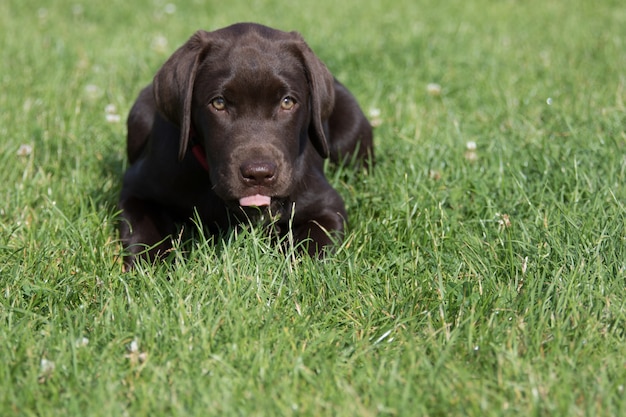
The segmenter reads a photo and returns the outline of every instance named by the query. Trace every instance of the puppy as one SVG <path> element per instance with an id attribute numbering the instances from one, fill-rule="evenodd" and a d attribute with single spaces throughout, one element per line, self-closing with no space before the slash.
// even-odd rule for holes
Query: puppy
<path id="1" fill-rule="evenodd" d="M 240 23 L 212 32 L 198 31 L 170 57 L 157 73 L 152 83 L 141 91 L 128 116 L 127 154 L 129 165 L 124 177 L 119 203 L 121 212 L 120 235 L 125 250 L 124 267 L 131 268 L 139 255 L 151 260 L 166 254 L 172 245 L 171 238 L 179 225 L 189 221 L 196 213 L 210 233 L 217 233 L 234 225 L 265 214 L 274 219 L 273 226 L 279 237 L 291 232 L 296 243 L 312 256 L 322 256 L 327 247 L 342 237 L 347 216 L 342 198 L 329 184 L 323 172 L 323 159 L 328 157 L 338 164 L 350 159 L 368 163 L 373 163 L 372 128 L 351 93 L 335 79 L 296 32 L 288 33 L 253 23 Z"/>

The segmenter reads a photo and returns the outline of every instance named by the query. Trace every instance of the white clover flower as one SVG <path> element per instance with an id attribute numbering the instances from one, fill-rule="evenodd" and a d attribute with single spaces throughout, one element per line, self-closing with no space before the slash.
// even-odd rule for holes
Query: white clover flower
<path id="1" fill-rule="evenodd" d="M 465 159 L 470 162 L 475 162 L 478 158 L 477 149 L 477 145 L 475 141 L 467 141 L 466 146 Z"/>
<path id="2" fill-rule="evenodd" d="M 52 373 L 50 372 L 54 371 L 55 367 L 56 366 L 54 362 L 44 358 L 42 358 L 40 362 L 40 369 L 42 373 L 47 374 Z"/>
<path id="3" fill-rule="evenodd" d="M 121 117 L 117 112 L 116 106 L 113 104 L 108 104 L 105 108 L 105 115 L 107 122 L 112 123 L 116 123 L 120 122 L 121 118 Z"/>
<path id="4" fill-rule="evenodd" d="M 121 116 L 117 114 L 106 114 L 106 118 L 107 122 L 112 123 L 119 123 L 121 120 Z"/>
<path id="5" fill-rule="evenodd" d="M 428 174 L 430 179 L 435 181 L 440 180 L 442 176 L 440 172 L 436 170 L 434 170 L 430 169 Z"/>
<path id="6" fill-rule="evenodd" d="M 511 227 L 512 224 L 510 218 L 508 214 L 502 214 L 496 213 L 496 217 L 498 218 L 498 225 L 500 230 L 505 229 Z"/>
<path id="7" fill-rule="evenodd" d="M 86 95 L 88 99 L 93 100 L 98 98 L 102 96 L 104 94 L 103 93 L 99 86 L 98 86 L 94 84 L 89 84 L 85 86 L 84 90 Z"/>
<path id="8" fill-rule="evenodd" d="M 148 355 L 147 352 L 140 352 L 139 347 L 139 343 L 137 339 L 133 339 L 128 348 L 129 353 L 124 356 L 129 359 L 132 365 L 139 363 L 144 363 L 147 359 Z"/>
<path id="9" fill-rule="evenodd" d="M 370 121 L 370 124 L 374 127 L 380 126 L 382 123 L 381 114 L 381 110 L 378 108 L 370 108 L 368 112 Z"/>
<path id="10" fill-rule="evenodd" d="M 32 145 L 26 144 L 22 144 L 17 151 L 17 156 L 22 157 L 28 156 L 32 154 L 33 149 Z"/>
<path id="11" fill-rule="evenodd" d="M 138 342 L 137 339 L 133 339 L 129 346 L 129 350 L 131 353 L 135 353 L 138 352 L 139 348 Z"/>
<path id="12" fill-rule="evenodd" d="M 169 3 L 165 5 L 164 10 L 165 13 L 170 15 L 175 13 L 176 11 L 176 5 L 171 3 Z"/>
<path id="13" fill-rule="evenodd" d="M 431 96 L 436 97 L 441 95 L 442 89 L 441 85 L 440 85 L 436 83 L 431 83 L 427 84 L 426 89 L 427 93 Z"/>
<path id="14" fill-rule="evenodd" d="M 87 346 L 89 343 L 89 339 L 85 337 L 81 337 L 76 340 L 75 345 L 78 348 Z"/>
<path id="15" fill-rule="evenodd" d="M 51 377 L 55 369 L 55 363 L 43 357 L 40 362 L 40 373 L 38 377 L 38 383 L 43 384 Z"/>
<path id="16" fill-rule="evenodd" d="M 151 48 L 157 52 L 162 53 L 163 53 L 167 52 L 168 46 L 168 39 L 161 35 L 158 35 L 153 38 L 151 45 Z"/>

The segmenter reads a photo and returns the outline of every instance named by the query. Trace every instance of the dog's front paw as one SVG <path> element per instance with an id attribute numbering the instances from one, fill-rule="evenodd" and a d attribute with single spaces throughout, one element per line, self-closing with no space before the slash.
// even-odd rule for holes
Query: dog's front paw
<path id="1" fill-rule="evenodd" d="M 344 232 L 344 216 L 339 212 L 327 214 L 308 221 L 298 226 L 294 227 L 293 234 L 295 242 L 301 250 L 307 253 L 314 258 L 323 258 L 337 244 L 341 242 Z"/>

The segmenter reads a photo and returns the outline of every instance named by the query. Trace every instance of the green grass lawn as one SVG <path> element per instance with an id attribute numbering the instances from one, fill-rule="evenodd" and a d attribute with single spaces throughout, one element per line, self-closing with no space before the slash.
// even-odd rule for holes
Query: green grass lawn
<path id="1" fill-rule="evenodd" d="M 291 416 L 450 416 L 626 416 L 626 8 L 622 1 L 396 0 L 392 2 L 282 1 L 263 0 L 244 2 L 140 0 L 107 2 L 7 0 L 0 5 L 0 416 Z M 291 258 L 270 244 L 262 230 L 247 229 L 212 243 L 200 236 L 177 245 L 171 262 L 143 266 L 129 274 L 122 273 L 116 229 L 116 203 L 125 166 L 125 118 L 138 92 L 172 52 L 198 28 L 211 30 L 239 21 L 255 21 L 286 30 L 298 30 L 327 65 L 354 93 L 376 123 L 377 167 L 370 174 L 330 169 L 328 175 L 346 200 L 351 224 L 344 244 L 324 262 Z"/>

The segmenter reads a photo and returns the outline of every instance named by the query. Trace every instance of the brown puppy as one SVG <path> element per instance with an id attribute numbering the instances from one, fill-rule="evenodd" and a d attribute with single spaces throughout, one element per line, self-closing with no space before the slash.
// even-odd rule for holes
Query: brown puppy
<path id="1" fill-rule="evenodd" d="M 119 204 L 121 210 L 120 235 L 126 251 L 125 266 L 130 268 L 138 255 L 153 259 L 167 252 L 177 224 L 186 222 L 197 212 L 204 226 L 212 233 L 264 213 L 277 220 L 273 226 L 283 236 L 291 229 L 295 242 L 301 242 L 311 255 L 321 255 L 325 247 L 342 236 L 347 217 L 342 199 L 326 180 L 323 171 L 323 158 L 330 157 L 333 162 L 342 162 L 357 152 L 357 159 L 373 158 L 372 130 L 352 94 L 335 79 L 296 32 L 287 33 L 256 24 L 243 23 L 212 32 L 198 31 L 170 57 L 156 75 L 152 84 L 141 92 L 129 115 L 127 149 L 130 166 L 125 174 Z"/>

